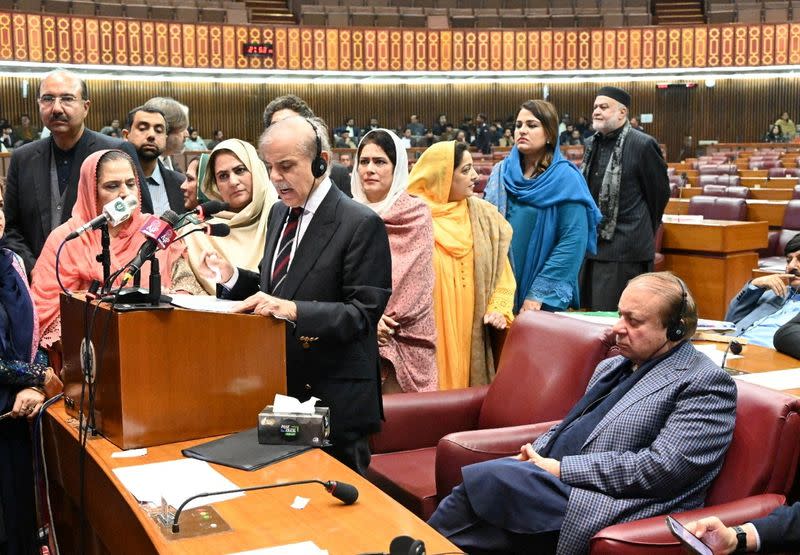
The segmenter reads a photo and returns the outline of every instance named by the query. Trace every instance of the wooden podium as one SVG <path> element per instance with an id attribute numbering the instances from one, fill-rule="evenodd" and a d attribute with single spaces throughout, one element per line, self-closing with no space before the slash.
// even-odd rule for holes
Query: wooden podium
<path id="1" fill-rule="evenodd" d="M 665 223 L 662 247 L 666 268 L 682 278 L 692 292 L 698 307 L 699 316 L 703 318 L 722 319 L 732 298 L 751 277 L 751 269 L 758 266 L 758 255 L 756 250 L 768 246 L 768 222 L 744 222 L 712 220 L 687 223 Z"/>
<path id="2" fill-rule="evenodd" d="M 97 362 L 96 382 L 95 423 L 99 432 L 118 447 L 125 449 L 151 446 L 230 433 L 256 426 L 258 412 L 273 401 L 275 393 L 286 393 L 285 322 L 258 316 L 191 311 L 181 309 L 126 312 L 111 311 L 106 303 L 98 309 L 92 332 L 92 342 Z M 84 375 L 81 365 L 81 345 L 84 339 L 86 302 L 81 298 L 61 296 L 61 306 L 65 404 L 72 417 L 78 414 Z"/>

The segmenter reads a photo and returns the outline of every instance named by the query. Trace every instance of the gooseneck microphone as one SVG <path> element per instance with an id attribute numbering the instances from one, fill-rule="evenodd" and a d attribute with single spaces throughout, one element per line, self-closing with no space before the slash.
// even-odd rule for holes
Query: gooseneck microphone
<path id="1" fill-rule="evenodd" d="M 123 279 L 124 283 L 131 279 L 141 268 L 146 260 L 150 259 L 158 249 L 165 249 L 171 244 L 175 237 L 175 233 L 174 228 L 179 220 L 179 216 L 172 210 L 166 210 L 159 219 L 151 216 L 140 231 L 147 238 L 140 248 L 136 256 L 127 266 L 129 269 Z"/>
<path id="2" fill-rule="evenodd" d="M 177 237 L 174 241 L 178 241 L 183 239 L 190 234 L 197 232 L 204 232 L 206 235 L 214 237 L 227 237 L 231 231 L 230 225 L 223 223 L 215 223 L 213 224 L 205 223 Z"/>
<path id="3" fill-rule="evenodd" d="M 212 216 L 218 213 L 229 209 L 229 204 L 225 202 L 216 200 L 210 200 L 199 205 L 192 210 L 182 214 L 174 226 L 177 228 L 182 226 L 185 220 L 191 216 L 195 215 L 199 216 L 200 220 L 204 221 L 208 219 Z"/>
<path id="4" fill-rule="evenodd" d="M 744 345 L 737 340 L 747 332 L 759 326 L 761 319 L 759 319 L 744 328 L 731 339 L 726 348 L 722 359 L 721 368 L 725 369 L 725 364 L 729 353 L 733 353 L 735 356 L 741 354 Z M 776 311 L 781 310 L 796 293 L 795 289 L 791 286 L 787 287 L 788 295 L 782 302 Z"/>
<path id="5" fill-rule="evenodd" d="M 65 241 L 69 241 L 78 237 L 87 231 L 99 229 L 102 226 L 107 223 L 113 228 L 130 218 L 134 209 L 138 204 L 138 200 L 133 196 L 128 196 L 124 198 L 116 198 L 106 204 L 103 208 L 101 214 L 78 228 L 67 235 Z"/>
<path id="6" fill-rule="evenodd" d="M 172 527 L 172 532 L 175 534 L 180 533 L 179 518 L 185 506 L 192 500 L 203 497 L 275 488 L 316 483 L 324 486 L 327 492 L 347 505 L 354 504 L 358 497 L 358 489 L 354 486 L 343 482 L 331 481 L 324 481 L 313 479 L 309 480 L 295 481 L 277 484 L 263 485 L 197 494 L 184 500 L 177 509 L 173 518 Z"/>

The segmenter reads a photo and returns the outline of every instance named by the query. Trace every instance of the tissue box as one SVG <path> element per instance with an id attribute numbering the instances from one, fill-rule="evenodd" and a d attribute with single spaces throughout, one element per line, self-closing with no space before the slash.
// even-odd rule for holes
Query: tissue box
<path id="1" fill-rule="evenodd" d="M 306 445 L 318 447 L 325 445 L 330 432 L 329 407 L 315 407 L 315 414 L 291 413 L 279 413 L 273 411 L 273 405 L 268 405 L 258 415 L 258 440 L 260 444 L 295 445 Z"/>

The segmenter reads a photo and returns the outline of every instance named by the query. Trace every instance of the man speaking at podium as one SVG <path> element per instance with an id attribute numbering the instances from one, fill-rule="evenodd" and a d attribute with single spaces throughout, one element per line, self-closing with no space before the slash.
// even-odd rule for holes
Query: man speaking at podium
<path id="1" fill-rule="evenodd" d="M 387 234 L 382 220 L 374 211 L 346 197 L 329 179 L 330 148 L 324 123 L 317 119 L 310 120 L 297 116 L 275 123 L 266 129 L 260 140 L 259 150 L 281 201 L 273 206 L 270 214 L 264 255 L 260 264 L 260 274 L 232 267 L 213 253 L 206 253 L 204 263 L 212 274 L 218 268 L 219 296 L 232 299 L 245 299 L 237 310 L 286 319 L 287 387 L 289 395 L 305 400 L 312 396 L 320 399 L 318 405 L 330 407 L 332 446 L 329 453 L 361 474 L 365 473 L 370 461 L 368 435 L 379 430 L 382 410 L 381 402 L 376 329 L 391 292 L 391 260 Z"/>

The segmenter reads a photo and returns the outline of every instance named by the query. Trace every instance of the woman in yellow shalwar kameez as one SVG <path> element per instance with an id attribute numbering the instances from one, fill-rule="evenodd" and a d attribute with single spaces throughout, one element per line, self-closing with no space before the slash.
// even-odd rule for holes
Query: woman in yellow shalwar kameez
<path id="1" fill-rule="evenodd" d="M 452 389 L 487 384 L 494 378 L 495 370 L 487 325 L 502 330 L 512 323 L 515 281 L 508 257 L 512 231 L 510 226 L 493 205 L 473 196 L 473 187 L 478 178 L 466 145 L 450 141 L 437 143 L 427 149 L 415 164 L 409 176 L 408 193 L 419 197 L 429 205 L 433 218 L 435 248 L 434 255 L 435 284 L 434 289 L 434 308 L 437 331 L 437 359 L 440 389 Z"/>

